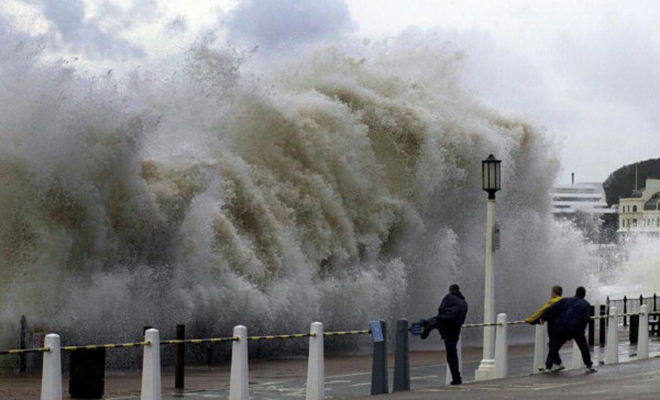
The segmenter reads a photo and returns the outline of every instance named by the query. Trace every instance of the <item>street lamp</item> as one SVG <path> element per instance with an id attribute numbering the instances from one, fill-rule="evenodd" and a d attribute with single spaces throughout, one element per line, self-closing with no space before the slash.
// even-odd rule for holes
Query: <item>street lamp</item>
<path id="1" fill-rule="evenodd" d="M 491 153 L 486 159 L 482 161 L 482 189 L 488 193 L 487 208 L 486 246 L 485 269 L 484 312 L 484 324 L 491 324 L 495 322 L 494 266 L 494 253 L 495 249 L 494 236 L 495 193 L 501 189 L 501 175 L 500 168 L 501 161 L 496 159 Z M 484 326 L 483 349 L 483 356 L 480 365 L 475 374 L 475 380 L 493 379 L 494 362 L 495 326 Z"/>

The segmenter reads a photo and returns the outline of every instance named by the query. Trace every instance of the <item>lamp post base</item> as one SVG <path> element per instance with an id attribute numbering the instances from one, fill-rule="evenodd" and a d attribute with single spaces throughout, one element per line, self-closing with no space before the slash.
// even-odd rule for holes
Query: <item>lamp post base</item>
<path id="1" fill-rule="evenodd" d="M 494 369 L 495 359 L 482 359 L 479 367 L 475 372 L 475 380 L 479 381 L 482 380 L 489 380 L 494 379 Z"/>

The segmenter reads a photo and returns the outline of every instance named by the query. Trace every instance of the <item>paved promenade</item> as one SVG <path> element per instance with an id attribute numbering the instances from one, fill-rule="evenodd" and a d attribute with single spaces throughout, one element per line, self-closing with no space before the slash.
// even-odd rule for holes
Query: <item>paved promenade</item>
<path id="1" fill-rule="evenodd" d="M 530 376 L 532 360 L 532 345 L 511 346 L 509 350 L 510 375 L 514 378 L 482 382 L 472 381 L 481 356 L 480 348 L 469 348 L 463 350 L 465 384 L 458 387 L 444 386 L 445 378 L 444 352 L 440 351 L 411 352 L 411 391 L 378 396 L 386 400 L 417 400 L 451 398 L 453 400 L 470 399 L 555 399 L 560 396 L 569 396 L 584 399 L 660 399 L 660 358 L 636 362 L 626 362 L 635 350 L 634 346 L 620 344 L 619 351 L 622 364 L 610 366 L 600 366 L 598 373 L 586 374 L 581 370 L 567 370 L 555 374 Z M 250 396 L 256 400 L 288 400 L 304 399 L 307 360 L 303 358 L 280 360 L 253 360 L 250 364 Z M 326 356 L 326 398 L 331 399 L 346 399 L 370 397 L 371 355 Z M 182 391 L 174 389 L 174 378 L 172 369 L 163 370 L 163 400 L 183 399 L 195 400 L 226 399 L 228 394 L 229 364 L 211 367 L 189 367 L 186 371 L 186 389 Z M 39 399 L 40 376 L 17 377 L 13 376 L 0 376 L 0 400 L 28 400 Z M 127 372 L 109 372 L 106 377 L 105 399 L 139 399 L 140 385 L 140 371 Z M 562 354 L 566 366 L 571 365 L 570 345 Z M 595 361 L 602 359 L 601 350 L 595 349 Z M 68 392 L 68 381 L 64 380 L 63 385 L 65 399 Z M 653 342 L 652 349 L 658 350 L 658 342 Z M 389 367 L 393 367 L 393 358 L 389 359 Z M 657 350 L 651 355 L 660 355 Z"/>

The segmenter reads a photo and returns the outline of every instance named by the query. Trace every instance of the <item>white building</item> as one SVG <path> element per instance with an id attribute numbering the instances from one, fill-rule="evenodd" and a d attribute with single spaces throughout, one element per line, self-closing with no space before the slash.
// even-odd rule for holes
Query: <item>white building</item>
<path id="1" fill-rule="evenodd" d="M 588 214 L 596 214 L 600 216 L 611 214 L 616 214 L 616 208 L 608 208 L 606 200 L 606 196 L 603 188 L 602 183 L 588 182 L 582 183 L 557 185 L 553 188 L 552 197 L 552 213 L 558 216 L 569 216 L 580 212 Z"/>
<path id="2" fill-rule="evenodd" d="M 660 233 L 660 179 L 646 179 L 646 188 L 634 192 L 631 198 L 621 198 L 619 201 L 619 226 L 618 233 Z"/>

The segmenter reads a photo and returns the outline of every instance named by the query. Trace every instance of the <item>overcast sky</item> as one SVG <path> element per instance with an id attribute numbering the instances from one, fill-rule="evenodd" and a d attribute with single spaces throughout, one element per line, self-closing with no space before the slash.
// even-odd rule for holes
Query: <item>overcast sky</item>
<path id="1" fill-rule="evenodd" d="M 108 67 L 121 63 L 138 63 L 157 53 L 176 51 L 208 32 L 216 32 L 236 46 L 259 46 L 262 52 L 271 51 L 284 41 L 306 43 L 322 40 L 340 40 L 344 37 L 381 39 L 407 29 L 435 32 L 466 54 L 464 83 L 495 108 L 519 115 L 546 128 L 563 144 L 563 170 L 558 183 L 569 183 L 571 172 L 575 172 L 577 181 L 602 181 L 612 172 L 623 165 L 660 156 L 660 1 L 563 0 L 559 1 L 501 0 L 396 0 L 210 0 L 206 1 L 172 0 L 0 0 L 0 35 L 9 31 L 38 38 L 52 54 L 74 57 Z"/>

